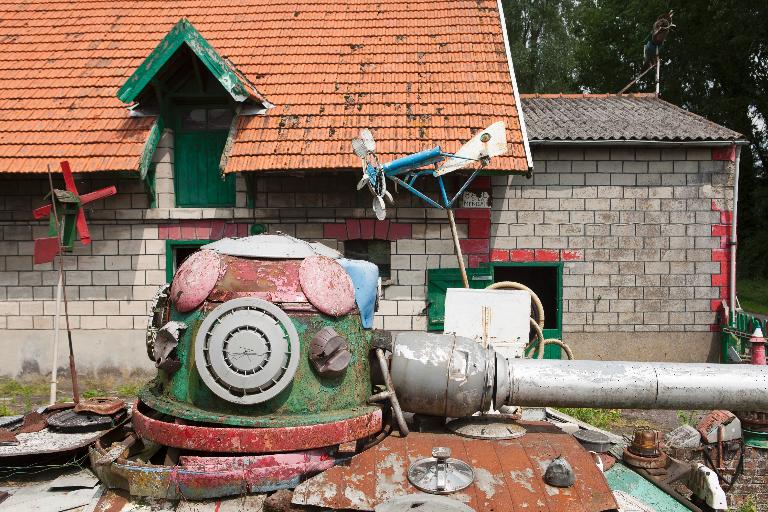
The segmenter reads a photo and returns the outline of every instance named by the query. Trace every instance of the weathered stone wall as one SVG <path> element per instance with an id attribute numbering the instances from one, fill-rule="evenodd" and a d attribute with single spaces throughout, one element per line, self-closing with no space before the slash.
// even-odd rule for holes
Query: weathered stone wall
<path id="1" fill-rule="evenodd" d="M 533 179 L 496 177 L 478 182 L 480 189 L 491 190 L 492 209 L 457 210 L 458 229 L 467 264 L 474 267 L 488 261 L 564 261 L 563 318 L 565 340 L 581 344 L 591 357 L 621 357 L 623 344 L 643 343 L 653 359 L 700 360 L 708 356 L 715 306 L 727 292 L 726 238 L 730 204 L 730 169 L 724 161 L 713 160 L 711 149 L 686 150 L 670 149 L 573 150 L 536 148 L 536 172 Z M 392 279 L 385 283 L 375 326 L 393 330 L 426 329 L 426 268 L 457 267 L 445 212 L 425 207 L 406 192 L 395 193 L 396 204 L 382 223 L 373 219 L 368 191 L 356 192 L 357 173 L 328 173 L 260 176 L 254 180 L 250 202 L 244 178 L 238 176 L 236 208 L 173 208 L 173 139 L 166 134 L 156 154 L 157 207 L 151 208 L 143 183 L 135 177 L 79 176 L 78 185 L 83 192 L 116 183 L 119 194 L 87 207 L 93 244 L 78 247 L 66 259 L 70 318 L 76 339 L 97 339 L 109 364 L 151 364 L 142 354 L 148 302 L 166 278 L 167 240 L 204 240 L 247 235 L 253 223 L 305 239 L 316 240 L 343 251 L 346 240 L 373 238 L 391 241 Z M 20 372 L 27 359 L 37 361 L 41 372 L 48 371 L 55 304 L 56 274 L 50 265 L 32 266 L 33 239 L 46 234 L 47 225 L 30 221 L 32 208 L 41 204 L 48 188 L 46 176 L 13 175 L 0 177 L 0 325 L 8 351 L 17 355 L 0 364 L 0 374 Z M 112 333 L 119 333 L 121 347 L 136 346 L 136 351 L 115 360 L 106 344 Z M 663 352 L 666 342 L 653 333 L 666 330 L 674 336 L 676 351 Z M 597 340 L 610 332 L 623 334 L 620 344 Z"/>
<path id="2" fill-rule="evenodd" d="M 728 253 L 727 242 L 732 204 L 732 162 L 712 159 L 728 157 L 725 152 L 708 148 L 682 149 L 621 148 L 617 149 L 534 147 L 535 173 L 530 182 L 521 177 L 493 178 L 492 261 L 564 261 L 563 292 L 563 326 L 565 333 L 636 332 L 674 332 L 709 331 L 714 325 L 717 307 L 728 292 Z"/>

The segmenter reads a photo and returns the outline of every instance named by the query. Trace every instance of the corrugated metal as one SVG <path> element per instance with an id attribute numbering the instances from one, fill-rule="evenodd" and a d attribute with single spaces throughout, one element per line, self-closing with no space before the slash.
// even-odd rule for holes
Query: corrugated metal
<path id="1" fill-rule="evenodd" d="M 699 141 L 727 141 L 745 139 L 741 134 L 707 120 L 661 99 L 652 94 L 639 94 L 617 95 L 596 94 L 592 95 L 523 95 L 522 100 L 529 140 L 588 141 L 623 140 L 684 142 Z"/>

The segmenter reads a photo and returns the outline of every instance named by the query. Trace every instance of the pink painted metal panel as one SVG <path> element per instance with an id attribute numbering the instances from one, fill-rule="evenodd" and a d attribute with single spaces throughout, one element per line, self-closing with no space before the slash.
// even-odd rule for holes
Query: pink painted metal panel
<path id="1" fill-rule="evenodd" d="M 351 312 L 355 306 L 354 286 L 349 276 L 340 264 L 334 259 L 323 256 L 310 256 L 303 260 L 299 269 L 299 280 L 304 293 L 312 304 L 321 312 L 333 316 L 341 316 Z"/>
<path id="2" fill-rule="evenodd" d="M 170 296 L 177 310 L 181 312 L 188 312 L 200 306 L 213 289 L 222 272 L 222 263 L 220 257 L 216 252 L 208 250 L 201 250 L 188 257 L 177 271 L 172 283 Z"/>

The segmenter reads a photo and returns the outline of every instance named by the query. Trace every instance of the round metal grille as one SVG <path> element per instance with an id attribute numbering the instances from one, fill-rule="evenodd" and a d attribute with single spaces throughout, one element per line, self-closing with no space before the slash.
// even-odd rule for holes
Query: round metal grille
<path id="1" fill-rule="evenodd" d="M 265 300 L 254 298 L 239 298 L 228 301 L 211 311 L 200 326 L 195 342 L 196 367 L 203 381 L 216 395 L 228 401 L 241 404 L 254 404 L 266 401 L 274 397 L 289 385 L 296 372 L 299 359 L 299 344 L 297 331 L 290 319 L 280 308 Z"/>

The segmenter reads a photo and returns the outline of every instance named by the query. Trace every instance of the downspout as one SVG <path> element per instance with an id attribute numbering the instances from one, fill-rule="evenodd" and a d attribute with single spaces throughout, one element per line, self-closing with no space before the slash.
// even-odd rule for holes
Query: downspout
<path id="1" fill-rule="evenodd" d="M 730 296 L 731 326 L 733 326 L 734 312 L 736 308 L 736 260 L 737 238 L 738 193 L 739 175 L 741 145 L 736 145 L 735 149 L 736 150 L 733 191 L 733 203 L 732 220 L 730 242 L 730 287 L 729 285 Z"/>

